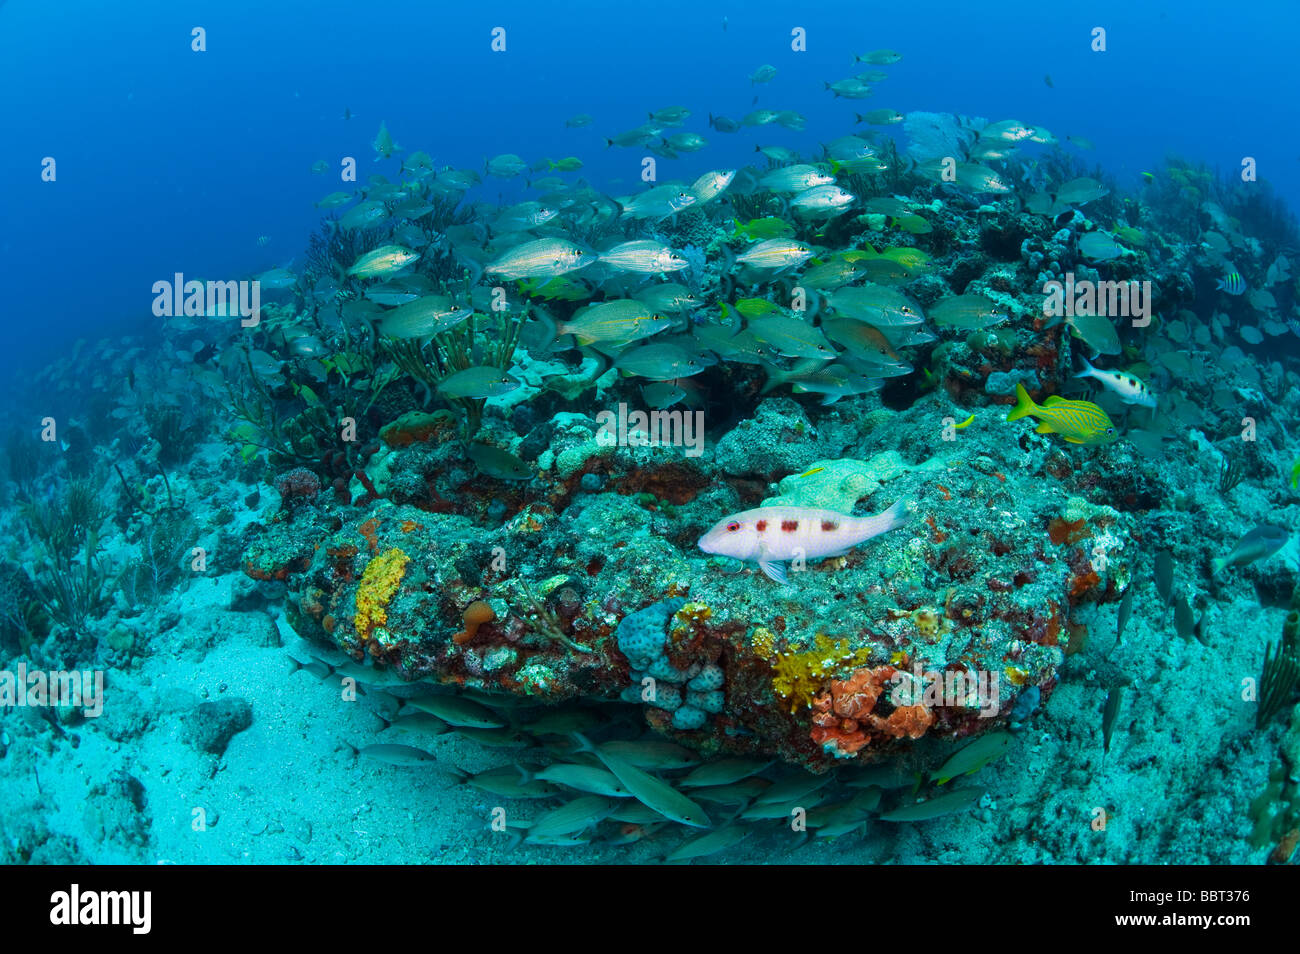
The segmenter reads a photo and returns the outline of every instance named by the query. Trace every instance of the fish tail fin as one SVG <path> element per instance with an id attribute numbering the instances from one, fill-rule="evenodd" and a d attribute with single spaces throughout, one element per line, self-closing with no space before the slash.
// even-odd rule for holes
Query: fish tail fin
<path id="1" fill-rule="evenodd" d="M 1084 366 L 1084 370 L 1077 372 L 1072 376 L 1076 377 L 1090 377 L 1095 376 L 1096 370 L 1089 361 L 1086 356 L 1080 354 L 1080 359 Z"/>
<path id="2" fill-rule="evenodd" d="M 1021 383 L 1017 383 L 1016 394 L 1017 403 L 1008 414 L 1006 420 L 1011 421 L 1019 419 L 1032 414 L 1036 406 Z"/>
<path id="3" fill-rule="evenodd" d="M 903 497 L 879 516 L 885 518 L 888 524 L 880 532 L 884 532 L 904 526 L 910 522 L 915 512 L 915 501 L 909 497 Z"/>
<path id="4" fill-rule="evenodd" d="M 1229 559 L 1225 557 L 1212 558 L 1211 565 L 1212 576 L 1218 575 L 1229 563 Z"/>
<path id="5" fill-rule="evenodd" d="M 466 267 L 467 272 L 469 272 L 469 283 L 471 288 L 477 285 L 483 274 L 484 269 L 482 265 L 472 259 L 462 262 Z"/>
<path id="6" fill-rule="evenodd" d="M 456 784 L 466 784 L 471 777 L 471 773 L 453 764 L 445 764 L 442 766 L 454 779 Z"/>
<path id="7" fill-rule="evenodd" d="M 724 244 L 719 247 L 723 255 L 723 265 L 719 275 L 720 293 L 724 299 L 730 299 L 735 289 L 735 280 L 733 276 L 735 268 L 735 254 Z M 732 333 L 739 332 L 739 313 L 736 312 L 732 322 Z"/>
<path id="8" fill-rule="evenodd" d="M 872 516 L 852 518 L 854 522 L 851 533 L 851 539 L 845 541 L 845 550 L 895 529 L 905 526 L 911 521 L 916 505 L 912 498 L 904 497 L 887 509 L 879 514 Z"/>
<path id="9" fill-rule="evenodd" d="M 578 745 L 578 751 L 595 754 L 597 749 L 586 737 L 582 732 L 573 732 L 569 735 Z"/>
<path id="10" fill-rule="evenodd" d="M 544 337 L 542 346 L 540 350 L 544 352 L 551 351 L 561 334 L 560 327 L 547 311 L 539 308 L 535 310 L 534 317 L 542 325 Z"/>
<path id="11" fill-rule="evenodd" d="M 760 393 L 765 394 L 786 383 L 789 378 L 789 373 L 764 360 L 760 360 L 760 363 L 767 376 L 767 380 L 763 386 Z"/>

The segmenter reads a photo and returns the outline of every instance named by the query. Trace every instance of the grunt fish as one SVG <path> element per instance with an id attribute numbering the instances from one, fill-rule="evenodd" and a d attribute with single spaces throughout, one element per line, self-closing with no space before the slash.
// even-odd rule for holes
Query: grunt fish
<path id="1" fill-rule="evenodd" d="M 399 245 L 383 245 L 359 257 L 355 263 L 347 270 L 347 274 L 354 277 L 367 278 L 388 275 L 401 270 L 420 258 L 420 254 Z"/>
<path id="2" fill-rule="evenodd" d="M 677 791 L 668 783 L 646 772 L 601 746 L 595 746 L 580 734 L 574 734 L 581 751 L 593 753 L 640 802 L 664 817 L 690 827 L 709 828 L 711 823 L 705 811 L 688 797 Z"/>
<path id="3" fill-rule="evenodd" d="M 1048 396 L 1043 405 L 1035 404 L 1022 385 L 1018 383 L 1016 387 L 1017 403 L 1007 416 L 1007 422 L 1027 416 L 1035 417 L 1041 422 L 1035 430 L 1039 433 L 1058 433 L 1069 443 L 1092 445 L 1110 443 L 1117 439 L 1118 435 L 1113 423 L 1104 410 L 1092 402 L 1063 399 L 1057 395 Z"/>

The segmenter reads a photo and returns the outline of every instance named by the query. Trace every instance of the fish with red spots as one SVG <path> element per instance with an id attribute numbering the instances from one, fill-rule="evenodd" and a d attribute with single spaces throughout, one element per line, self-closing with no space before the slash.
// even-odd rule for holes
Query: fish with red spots
<path id="1" fill-rule="evenodd" d="M 722 519 L 700 538 L 698 545 L 706 553 L 731 557 L 744 561 L 756 561 L 767 576 L 779 584 L 788 583 L 785 562 L 800 558 L 811 560 L 840 556 L 855 546 L 907 523 L 913 508 L 908 500 L 900 500 L 887 510 L 875 516 L 857 517 L 825 509 L 788 506 L 768 506 L 741 512 Z"/>

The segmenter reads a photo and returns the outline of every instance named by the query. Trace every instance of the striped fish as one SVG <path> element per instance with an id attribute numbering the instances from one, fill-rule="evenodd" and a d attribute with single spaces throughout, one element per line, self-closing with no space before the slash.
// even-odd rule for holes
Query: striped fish
<path id="1" fill-rule="evenodd" d="M 800 264 L 812 256 L 813 250 L 804 243 L 785 239 L 771 239 L 757 244 L 736 258 L 737 262 L 757 268 L 782 268 Z"/>
<path id="2" fill-rule="evenodd" d="M 596 257 L 586 254 L 584 250 L 565 240 L 554 238 L 543 238 L 524 243 L 511 249 L 494 262 L 487 265 L 485 270 L 506 279 L 533 278 L 549 278 L 580 269 L 592 263 Z"/>
<path id="3" fill-rule="evenodd" d="M 1119 437 L 1112 421 L 1101 407 L 1089 401 L 1063 399 L 1056 395 L 1049 396 L 1042 405 L 1035 404 L 1021 384 L 1017 384 L 1016 396 L 1017 402 L 1006 418 L 1009 422 L 1029 415 L 1041 421 L 1036 430 L 1040 433 L 1057 433 L 1070 443 L 1093 445 L 1111 443 Z"/>
<path id="4" fill-rule="evenodd" d="M 1233 296 L 1238 296 L 1244 293 L 1247 287 L 1245 281 L 1235 269 L 1226 274 L 1223 278 L 1216 281 L 1216 289 L 1221 290 Z"/>

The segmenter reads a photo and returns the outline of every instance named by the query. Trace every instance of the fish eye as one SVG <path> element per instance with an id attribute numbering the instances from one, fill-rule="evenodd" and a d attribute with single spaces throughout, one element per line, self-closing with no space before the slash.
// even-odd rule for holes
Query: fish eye
<path id="1" fill-rule="evenodd" d="M 737 532 L 740 528 L 740 523 L 736 521 L 732 521 L 728 523 L 726 528 L 728 532 Z"/>

